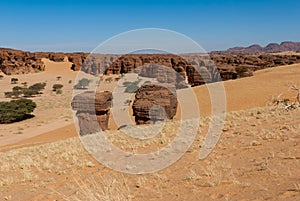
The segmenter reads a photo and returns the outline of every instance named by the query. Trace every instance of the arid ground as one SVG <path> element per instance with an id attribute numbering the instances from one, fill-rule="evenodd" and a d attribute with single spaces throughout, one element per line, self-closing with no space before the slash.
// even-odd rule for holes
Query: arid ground
<path id="1" fill-rule="evenodd" d="M 252 77 L 226 81 L 224 85 L 226 91 L 227 109 L 226 123 L 219 141 L 212 153 L 206 158 L 201 161 L 198 157 L 210 119 L 210 101 L 206 85 L 192 88 L 198 99 L 200 111 L 202 116 L 200 126 L 195 141 L 184 156 L 174 164 L 156 173 L 140 175 L 130 175 L 112 170 L 98 163 L 83 147 L 74 126 L 71 105 L 73 87 L 77 73 L 70 70 L 71 62 L 55 62 L 44 59 L 46 68 L 44 72 L 20 75 L 6 76 L 0 82 L 0 101 L 6 101 L 2 93 L 11 89 L 10 78 L 15 77 L 22 82 L 34 83 L 39 82 L 47 82 L 46 90 L 39 96 L 32 99 L 38 104 L 33 118 L 11 124 L 0 125 L 0 200 L 23 200 L 147 200 L 240 200 L 288 200 L 292 201 L 300 200 L 300 135 L 300 107 L 287 111 L 282 106 L 271 106 L 272 97 L 287 98 L 295 102 L 295 91 L 290 90 L 292 85 L 300 86 L 300 64 L 288 65 L 256 71 Z M 126 150 L 136 152 L 145 152 L 167 145 L 172 138 L 172 129 L 164 129 L 162 134 L 153 139 L 147 141 L 146 145 L 140 142 L 136 142 L 122 135 L 113 122 L 110 122 L 110 129 L 105 133 L 111 141 Z M 62 94 L 56 94 L 51 90 L 54 83 L 60 83 L 64 85 Z M 166 128 L 176 127 L 179 117 L 175 117 L 173 121 L 168 122 Z M 116 82 L 103 83 L 103 87 L 109 89 L 113 87 Z"/>

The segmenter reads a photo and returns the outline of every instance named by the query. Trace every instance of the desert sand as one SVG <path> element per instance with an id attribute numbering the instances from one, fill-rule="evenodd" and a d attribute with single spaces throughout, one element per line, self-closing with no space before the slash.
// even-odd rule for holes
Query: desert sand
<path id="1" fill-rule="evenodd" d="M 34 98 L 38 106 L 35 113 L 35 118 L 9 125 L 4 125 L 0 127 L 1 135 L 0 145 L 6 147 L 10 145 L 15 146 L 24 144 L 31 145 L 29 137 L 36 143 L 49 142 L 54 140 L 48 136 L 53 135 L 58 137 L 54 138 L 58 140 L 60 135 L 63 140 L 68 129 L 73 129 L 73 116 L 70 104 L 72 97 L 74 80 L 76 79 L 77 73 L 71 70 L 69 62 L 53 62 L 45 59 L 46 71 L 41 73 L 25 75 L 12 76 L 8 76 L 1 83 L 1 92 L 10 90 L 12 86 L 8 83 L 11 77 L 16 77 L 20 80 L 30 80 L 29 83 L 33 83 L 47 81 L 47 86 L 43 96 Z M 226 91 L 226 101 L 227 111 L 235 111 L 264 106 L 268 105 L 274 96 L 280 96 L 292 99 L 295 98 L 295 93 L 289 88 L 294 85 L 300 86 L 300 64 L 292 65 L 266 69 L 255 72 L 253 77 L 227 81 L 223 83 Z M 200 86 L 192 88 L 198 99 L 201 117 L 208 116 L 211 112 L 210 97 L 206 86 Z M 53 83 L 61 83 L 64 85 L 63 90 L 63 94 L 57 95 L 51 91 Z M 110 83 L 104 82 L 100 82 L 101 90 L 112 90 L 117 83 L 115 82 Z M 113 131 L 118 128 L 111 119 L 110 127 Z M 178 108 L 176 119 L 180 119 L 180 108 Z M 34 137 L 45 133 L 50 133 L 45 137 Z M 62 76 L 61 80 L 57 81 L 56 76 Z M 78 134 L 74 133 L 72 134 L 67 134 L 67 136 L 75 136 Z M 190 108 L 185 108 L 188 110 L 193 109 L 193 104 Z M 72 79 L 72 84 L 67 83 Z M 3 96 L 0 100 L 6 100 Z M 42 139 L 40 142 L 36 139 Z M 1 97 L 4 93 L 0 93 Z M 132 110 L 128 111 L 132 114 Z"/>
<path id="2" fill-rule="evenodd" d="M 198 98 L 203 122 L 194 142 L 185 155 L 178 161 L 169 167 L 153 174 L 137 175 L 129 175 L 112 170 L 100 164 L 86 152 L 77 136 L 73 123 L 70 103 L 72 96 L 72 87 L 77 73 L 70 71 L 68 62 L 55 63 L 46 60 L 46 71 L 41 73 L 15 76 L 21 80 L 25 80 L 31 83 L 47 81 L 47 87 L 42 96 L 34 98 L 38 105 L 33 118 L 22 122 L 1 126 L 0 185 L 0 198 L 6 200 L 182 200 L 288 200 L 293 201 L 299 199 L 300 187 L 300 173 L 299 168 L 300 153 L 299 146 L 300 140 L 299 135 L 300 129 L 299 118 L 300 110 L 286 111 L 269 105 L 273 96 L 279 96 L 295 100 L 295 93 L 289 89 L 293 85 L 300 86 L 300 64 L 271 68 L 255 72 L 253 77 L 234 80 L 223 82 L 226 91 L 227 111 L 226 124 L 222 133 L 221 138 L 213 152 L 206 158 L 201 161 L 198 157 L 203 141 L 203 134 L 207 129 L 210 111 L 210 102 L 206 86 L 200 86 L 193 89 Z M 115 144 L 122 145 L 125 150 L 131 151 L 150 150 L 159 143 L 160 147 L 166 145 L 172 137 L 163 135 L 150 142 L 148 148 L 138 144 L 134 147 L 128 138 L 121 139 L 114 127 L 106 133 Z M 63 94 L 56 95 L 50 89 L 55 82 L 64 84 Z M 1 83 L 1 93 L 10 89 L 10 76 L 6 76 Z M 61 80 L 57 81 L 56 76 L 62 76 Z M 73 80 L 72 84 L 68 84 L 69 80 Z"/>

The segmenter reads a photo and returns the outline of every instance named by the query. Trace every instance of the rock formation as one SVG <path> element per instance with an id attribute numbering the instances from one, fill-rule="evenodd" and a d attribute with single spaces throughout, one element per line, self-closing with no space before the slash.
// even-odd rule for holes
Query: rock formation
<path id="1" fill-rule="evenodd" d="M 150 84 L 148 85 L 144 85 L 140 87 L 135 96 L 134 102 L 132 106 L 133 110 L 133 116 L 135 116 L 135 120 L 136 124 L 148 124 L 152 122 L 161 121 L 167 119 L 171 119 L 175 116 L 177 108 L 178 103 L 175 88 L 171 88 L 171 90 L 161 85 Z"/>
<path id="2" fill-rule="evenodd" d="M 69 61 L 73 63 L 71 69 L 76 70 L 81 70 L 87 73 L 97 76 L 103 73 L 108 74 L 121 74 L 131 72 L 142 66 L 146 68 L 139 71 L 140 76 L 151 76 L 160 79 L 159 82 L 166 83 L 176 82 L 177 87 L 185 87 L 183 83 L 186 77 L 190 85 L 195 86 L 210 82 L 214 82 L 248 76 L 251 76 L 254 71 L 270 67 L 300 63 L 300 55 L 294 54 L 290 54 L 286 55 L 261 53 L 257 54 L 249 53 L 247 54 L 241 50 L 244 48 L 237 48 L 238 51 L 212 52 L 211 54 L 185 54 L 181 55 L 163 54 L 131 54 L 119 56 L 119 55 L 90 54 L 81 52 L 75 53 L 39 52 L 25 52 L 18 50 L 4 48 L 0 49 L 0 70 L 5 74 L 18 74 L 38 72 L 45 70 L 45 67 L 41 59 L 46 58 L 58 62 L 63 61 L 66 56 Z M 293 50 L 298 48 L 299 44 L 290 42 L 284 42 L 279 45 L 271 44 L 264 48 L 257 45 L 253 45 L 248 48 L 249 52 L 256 50 L 270 51 L 268 49 L 279 51 L 277 48 L 279 47 L 285 50 Z M 246 67 L 248 71 L 238 75 L 236 67 Z M 162 71 L 156 67 L 160 65 L 172 69 L 169 71 Z M 243 54 L 238 53 L 243 52 Z"/>
<path id="3" fill-rule="evenodd" d="M 108 124 L 110 112 L 112 101 L 112 93 L 107 91 L 103 92 L 97 92 L 96 94 L 93 92 L 85 92 L 77 95 L 73 98 L 72 103 L 72 109 L 76 111 L 76 116 L 77 116 L 80 129 L 80 135 L 93 134 L 91 133 L 99 132 L 99 127 L 101 130 L 105 130 L 108 128 Z"/>
<path id="4" fill-rule="evenodd" d="M 9 49 L 3 48 L 5 49 L 0 49 L 0 71 L 8 75 L 15 74 L 23 74 L 44 71 L 45 67 L 44 63 L 40 60 L 42 59 L 36 56 L 36 55 L 29 52 L 26 52 L 18 50 Z"/>

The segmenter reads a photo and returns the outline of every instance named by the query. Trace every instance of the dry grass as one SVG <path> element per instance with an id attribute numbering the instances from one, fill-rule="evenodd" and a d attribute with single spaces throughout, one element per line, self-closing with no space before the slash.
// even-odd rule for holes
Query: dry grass
<path id="1" fill-rule="evenodd" d="M 194 200 L 204 199 L 209 200 L 240 200 L 246 198 L 265 198 L 293 200 L 299 192 L 299 183 L 296 178 L 300 178 L 299 164 L 300 152 L 297 146 L 299 142 L 300 123 L 298 117 L 300 110 L 285 111 L 276 109 L 276 107 L 264 107 L 247 110 L 227 113 L 226 122 L 221 139 L 209 157 L 199 161 L 198 156 L 210 118 L 201 119 L 200 128 L 194 142 L 187 152 L 179 161 L 167 168 L 156 173 L 141 175 L 129 175 L 108 169 L 97 162 L 86 152 L 78 138 L 73 138 L 53 143 L 31 147 L 23 148 L 2 152 L 0 156 L 0 184 L 1 188 L 0 197 L 9 200 L 95 200 L 159 200 L 163 199 Z M 164 147 L 173 139 L 178 127 L 178 122 L 169 120 L 163 128 L 161 133 L 152 139 L 144 140 L 137 140 L 127 136 L 121 131 L 108 131 L 104 134 L 116 145 L 121 145 L 124 150 L 145 153 Z M 273 183 L 282 184 L 274 187 Z"/>

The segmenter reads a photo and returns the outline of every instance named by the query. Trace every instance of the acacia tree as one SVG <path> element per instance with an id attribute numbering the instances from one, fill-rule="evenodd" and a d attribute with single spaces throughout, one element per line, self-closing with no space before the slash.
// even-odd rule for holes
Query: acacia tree
<path id="1" fill-rule="evenodd" d="M 0 122 L 1 124 L 6 123 L 10 123 L 23 120 L 29 117 L 36 107 L 36 102 L 35 104 L 32 100 L 26 99 L 20 99 L 18 100 L 13 100 L 9 102 L 0 102 Z"/>
<path id="2" fill-rule="evenodd" d="M 89 85 L 91 81 L 92 80 L 90 80 L 86 78 L 82 78 L 82 79 L 78 81 L 78 83 L 73 87 L 76 89 L 86 89 Z"/>

